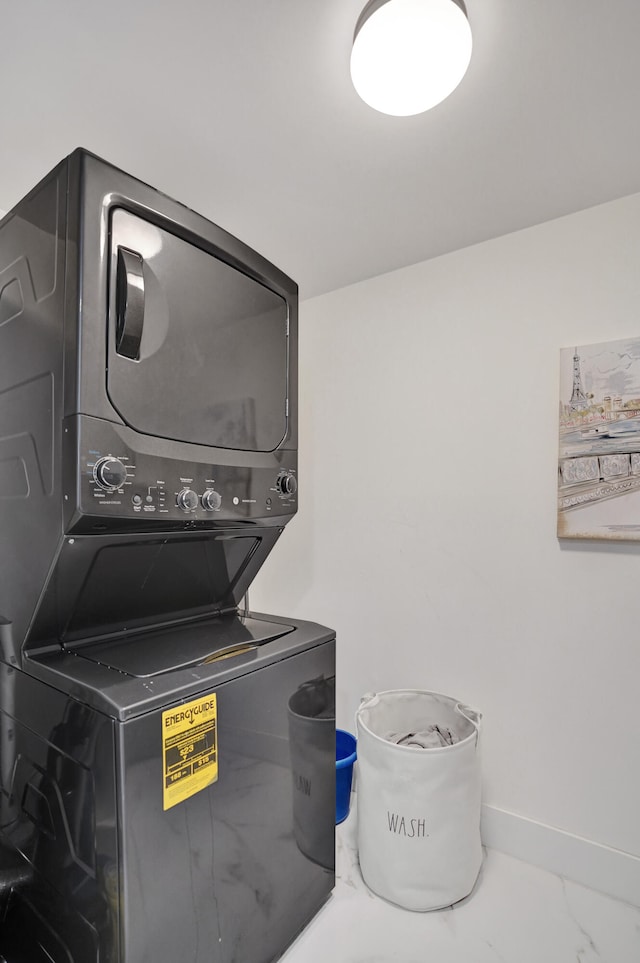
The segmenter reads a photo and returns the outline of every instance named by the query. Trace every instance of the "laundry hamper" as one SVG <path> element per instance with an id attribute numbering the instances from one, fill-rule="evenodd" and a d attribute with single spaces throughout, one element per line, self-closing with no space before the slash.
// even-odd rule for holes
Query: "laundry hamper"
<path id="1" fill-rule="evenodd" d="M 364 697 L 356 714 L 358 742 L 358 763 L 357 804 L 359 860 L 364 881 L 373 892 L 409 910 L 426 911 L 450 905 L 471 893 L 482 863 L 480 831 L 481 773 L 479 746 L 481 714 L 448 696 L 421 690 L 391 690 Z M 431 727 L 447 732 L 457 742 L 438 748 L 418 748 L 389 741 L 389 736 L 423 732 Z"/>

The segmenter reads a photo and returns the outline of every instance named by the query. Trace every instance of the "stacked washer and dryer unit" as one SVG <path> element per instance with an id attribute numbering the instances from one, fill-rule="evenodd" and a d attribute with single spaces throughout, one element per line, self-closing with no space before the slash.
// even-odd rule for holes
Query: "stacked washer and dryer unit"
<path id="1" fill-rule="evenodd" d="M 297 507 L 297 287 L 275 267 L 211 222 L 80 148 L 62 162 L 0 222 L 0 957 L 11 963 L 188 963 L 266 963 L 277 958 L 323 903 L 333 888 L 335 639 L 332 631 L 316 624 L 247 613 L 241 606 L 247 589 Z M 312 707 L 309 752 L 297 710 L 301 703 Z"/>

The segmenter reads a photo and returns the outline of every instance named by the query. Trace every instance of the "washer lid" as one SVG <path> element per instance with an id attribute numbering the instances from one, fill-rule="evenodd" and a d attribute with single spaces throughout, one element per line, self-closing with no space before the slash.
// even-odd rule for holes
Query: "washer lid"
<path id="1" fill-rule="evenodd" d="M 249 617 L 240 617 L 234 613 L 200 624 L 161 630 L 130 637 L 126 640 L 110 641 L 76 647 L 75 655 L 134 677 L 146 678 L 192 666 L 208 664 L 230 657 L 244 657 L 244 661 L 253 659 L 258 646 L 293 631 L 293 626 L 273 623 Z"/>

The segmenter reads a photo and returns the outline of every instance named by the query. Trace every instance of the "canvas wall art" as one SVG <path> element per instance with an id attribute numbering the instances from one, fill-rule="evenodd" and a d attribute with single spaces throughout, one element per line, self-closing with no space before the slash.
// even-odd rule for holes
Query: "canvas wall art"
<path id="1" fill-rule="evenodd" d="M 640 540 L 640 338 L 562 349 L 560 360 L 559 453 L 558 476 L 558 537 Z"/>

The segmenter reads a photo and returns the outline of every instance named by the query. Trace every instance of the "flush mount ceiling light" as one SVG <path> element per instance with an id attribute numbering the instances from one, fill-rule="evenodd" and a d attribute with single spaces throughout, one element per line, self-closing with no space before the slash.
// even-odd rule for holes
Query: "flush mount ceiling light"
<path id="1" fill-rule="evenodd" d="M 469 64 L 472 47 L 472 36 L 463 0 L 371 0 L 364 9 L 356 25 L 351 60 L 351 76 L 356 91 L 365 102 L 376 110 L 395 116 L 408 116 L 427 111 L 446 98 L 460 84 Z"/>

